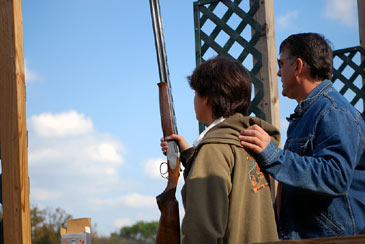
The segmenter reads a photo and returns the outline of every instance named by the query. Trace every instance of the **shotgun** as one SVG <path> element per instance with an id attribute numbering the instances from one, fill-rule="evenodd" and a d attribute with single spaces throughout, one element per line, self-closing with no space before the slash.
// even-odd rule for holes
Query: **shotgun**
<path id="1" fill-rule="evenodd" d="M 178 202 L 175 196 L 178 180 L 180 168 L 180 152 L 176 141 L 168 141 L 168 149 L 166 154 L 167 158 L 168 176 L 168 181 L 167 186 L 163 192 L 159 195 L 156 198 L 159 209 L 161 213 L 156 239 L 156 244 L 176 244 L 180 243 L 180 226 Z M 162 21 L 160 13 L 160 7 L 159 0 L 150 0 L 151 15 L 154 34 L 156 51 L 159 70 L 160 83 L 158 83 L 159 91 L 159 99 L 161 123 L 164 138 L 172 134 L 178 134 L 177 130 L 175 114 L 173 106 L 173 99 L 171 93 L 171 84 L 169 78 L 169 73 L 162 25 Z"/>

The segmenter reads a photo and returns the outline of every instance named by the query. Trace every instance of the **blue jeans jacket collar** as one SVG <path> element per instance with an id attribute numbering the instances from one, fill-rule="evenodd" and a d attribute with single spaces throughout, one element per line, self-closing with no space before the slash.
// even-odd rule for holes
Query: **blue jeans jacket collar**
<path id="1" fill-rule="evenodd" d="M 291 114 L 289 118 L 287 118 L 288 121 L 297 119 L 297 118 L 301 117 L 304 112 L 309 108 L 311 104 L 317 100 L 319 96 L 321 96 L 332 83 L 332 82 L 328 80 L 324 80 L 309 94 L 307 98 L 299 103 L 295 109 L 293 114 Z"/>

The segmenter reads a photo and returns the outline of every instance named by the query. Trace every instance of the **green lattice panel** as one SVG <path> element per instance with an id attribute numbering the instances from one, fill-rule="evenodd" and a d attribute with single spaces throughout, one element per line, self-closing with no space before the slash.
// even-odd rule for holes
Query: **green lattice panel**
<path id="1" fill-rule="evenodd" d="M 363 79 L 365 79 L 365 59 L 361 60 L 361 56 L 365 58 L 365 49 L 359 46 L 355 47 L 349 48 L 333 51 L 333 64 L 334 62 L 332 81 L 341 94 L 345 96 L 355 108 L 356 108 L 362 113 L 363 119 L 365 116 L 365 110 L 364 106 L 365 98 L 365 86 L 363 83 Z"/>
<path id="2" fill-rule="evenodd" d="M 253 17 L 258 10 L 260 6 L 259 0 L 254 1 L 252 5 L 248 6 L 250 1 L 234 0 L 201 0 L 194 3 L 195 38 L 196 40 L 196 59 L 198 64 L 214 56 L 221 55 L 227 55 L 231 56 L 239 61 L 250 71 L 254 88 L 253 98 L 249 110 L 249 114 L 253 113 L 258 117 L 265 119 L 266 117 L 264 113 L 258 106 L 264 96 L 264 86 L 261 80 L 256 77 L 262 66 L 262 53 L 254 47 L 258 41 L 262 33 L 262 27 Z M 204 127 L 200 126 L 200 130 Z"/>

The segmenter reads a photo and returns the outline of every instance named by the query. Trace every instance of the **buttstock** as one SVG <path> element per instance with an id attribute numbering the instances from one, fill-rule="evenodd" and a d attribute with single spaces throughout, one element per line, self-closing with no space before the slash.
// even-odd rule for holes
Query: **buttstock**
<path id="1" fill-rule="evenodd" d="M 157 244 L 176 244 L 180 243 L 180 226 L 179 211 L 178 202 L 175 197 L 179 174 L 180 168 L 180 160 L 178 156 L 176 159 L 175 166 L 173 169 L 171 166 L 171 162 L 168 156 L 167 166 L 168 164 L 168 183 L 166 189 L 161 194 L 156 197 L 157 203 L 161 213 L 157 234 L 156 241 Z"/>
<path id="2" fill-rule="evenodd" d="M 179 211 L 178 202 L 175 197 L 176 188 L 172 188 L 167 191 L 164 191 L 163 193 L 156 197 L 159 209 L 160 209 L 161 215 L 160 217 L 156 240 L 156 244 L 180 244 L 180 228 Z"/>

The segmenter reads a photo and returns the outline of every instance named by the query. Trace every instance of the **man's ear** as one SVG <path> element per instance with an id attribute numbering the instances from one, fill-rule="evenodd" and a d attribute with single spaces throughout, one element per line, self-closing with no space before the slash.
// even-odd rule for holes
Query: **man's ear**
<path id="1" fill-rule="evenodd" d="M 296 62 L 296 70 L 298 71 L 298 75 L 299 74 L 303 72 L 304 65 L 304 62 L 301 58 L 297 58 L 295 62 Z"/>

